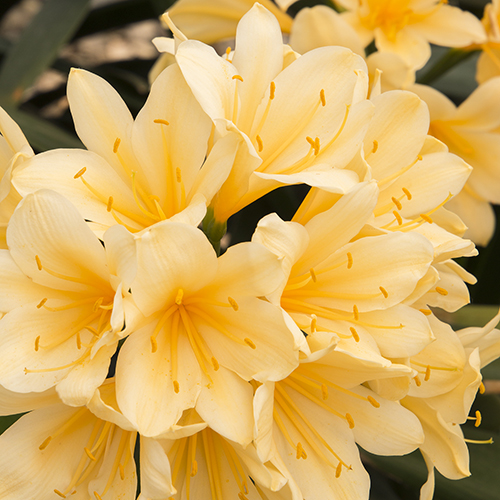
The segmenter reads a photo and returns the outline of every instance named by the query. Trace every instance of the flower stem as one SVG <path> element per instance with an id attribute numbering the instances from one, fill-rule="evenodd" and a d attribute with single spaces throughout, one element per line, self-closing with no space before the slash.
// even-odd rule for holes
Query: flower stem
<path id="1" fill-rule="evenodd" d="M 207 212 L 202 222 L 202 229 L 212 245 L 218 256 L 220 255 L 220 242 L 222 238 L 225 234 L 227 230 L 227 221 L 221 222 L 217 220 L 214 215 L 214 211 L 212 207 L 208 207 Z"/>

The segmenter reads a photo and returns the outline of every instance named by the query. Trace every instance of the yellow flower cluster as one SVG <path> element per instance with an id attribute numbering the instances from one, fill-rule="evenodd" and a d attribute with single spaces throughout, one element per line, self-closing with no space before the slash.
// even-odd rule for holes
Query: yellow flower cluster
<path id="1" fill-rule="evenodd" d="M 358 445 L 376 455 L 403 455 L 420 448 L 430 471 L 421 498 L 432 499 L 435 468 L 450 479 L 468 476 L 468 450 L 461 430 L 481 382 L 480 368 L 500 356 L 500 335 L 495 320 L 484 327 L 456 332 L 433 313 L 438 309 L 454 312 L 469 301 L 467 285 L 475 279 L 452 259 L 477 254 L 461 219 L 447 208 L 461 197 L 467 181 L 480 196 L 485 174 L 474 164 L 478 138 L 469 127 L 496 134 L 499 115 L 483 106 L 479 91 L 458 109 L 446 102 L 434 113 L 414 91 L 381 89 L 380 80 L 360 54 L 372 39 L 393 58 L 410 46 L 427 47 L 429 42 L 479 43 L 481 38 L 469 17 L 439 1 L 342 1 L 345 12 L 333 22 L 351 23 L 344 37 L 362 36 L 357 50 L 321 42 L 300 54 L 282 42 L 282 28 L 300 45 L 308 38 L 297 26 L 314 26 L 307 10 L 293 21 L 269 1 L 264 5 L 229 0 L 206 3 L 198 14 L 196 0 L 183 0 L 170 12 L 183 31 L 191 22 L 189 15 L 239 18 L 235 47 L 220 55 L 200 41 L 188 39 L 166 15 L 176 39 L 155 41 L 170 53 L 170 65 L 157 72 L 148 100 L 135 119 L 114 89 L 98 76 L 75 68 L 68 81 L 68 99 L 77 132 L 87 149 L 57 149 L 34 155 L 18 126 L 2 111 L 0 115 L 0 212 L 5 230 L 0 259 L 0 413 L 6 415 L 30 411 L 0 437 L 3 454 L 0 458 L 0 499 L 136 499 L 136 460 L 140 459 L 140 500 L 276 500 L 369 499 L 369 478 L 360 459 Z M 289 222 L 270 212 L 258 222 L 251 240 L 219 249 L 229 218 L 276 188 L 301 184 L 309 189 Z M 209 41 L 233 35 L 228 19 L 206 28 Z M 426 52 L 408 53 L 402 64 L 413 72 Z M 490 99 L 498 89 L 495 79 L 485 87 Z M 450 19 L 467 25 L 462 39 Z M 434 29 L 446 17 L 450 32 Z M 309 13 L 322 16 L 320 7 Z"/>

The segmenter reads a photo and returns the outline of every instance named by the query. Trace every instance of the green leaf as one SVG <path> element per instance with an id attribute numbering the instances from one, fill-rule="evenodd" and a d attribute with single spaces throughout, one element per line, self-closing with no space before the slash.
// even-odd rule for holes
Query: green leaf
<path id="1" fill-rule="evenodd" d="M 78 28 L 87 14 L 91 0 L 47 0 L 38 14 L 23 32 L 19 40 L 12 47 L 7 54 L 0 72 L 0 103 L 5 104 L 18 102 L 26 88 L 33 84 L 36 78 L 46 69 L 50 66 L 55 59 L 61 46 L 68 40 Z"/>

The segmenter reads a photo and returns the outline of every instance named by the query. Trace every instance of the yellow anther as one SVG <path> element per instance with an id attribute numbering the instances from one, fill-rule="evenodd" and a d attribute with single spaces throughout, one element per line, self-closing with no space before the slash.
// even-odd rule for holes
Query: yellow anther
<path id="1" fill-rule="evenodd" d="M 328 388 L 326 384 L 322 383 L 321 387 L 322 395 L 323 400 L 326 400 L 328 397 Z"/>
<path id="2" fill-rule="evenodd" d="M 374 398 L 370 395 L 366 397 L 368 398 L 367 399 L 373 407 L 378 408 L 380 407 L 380 403 Z"/>
<path id="3" fill-rule="evenodd" d="M 175 302 L 177 305 L 181 305 L 182 303 L 183 296 L 184 294 L 183 289 L 179 288 L 179 289 L 176 296 L 175 301 Z"/>
<path id="4" fill-rule="evenodd" d="M 323 107 L 326 106 L 326 102 L 325 93 L 324 89 L 321 89 L 320 93 L 320 97 L 321 103 Z"/>
<path id="5" fill-rule="evenodd" d="M 428 224 L 432 224 L 433 222 L 432 218 L 429 216 L 425 214 L 420 214 L 420 216 L 424 221 L 430 223 Z"/>
<path id="6" fill-rule="evenodd" d="M 380 286 L 379 288 L 381 292 L 385 298 L 388 298 L 388 293 L 384 287 Z"/>
<path id="7" fill-rule="evenodd" d="M 39 309 L 44 306 L 48 299 L 46 298 L 45 298 L 40 301 L 40 302 L 36 307 Z"/>
<path id="8" fill-rule="evenodd" d="M 316 137 L 314 142 L 315 144 L 315 150 L 314 154 L 317 156 L 319 154 L 320 148 L 320 141 L 319 137 Z"/>
<path id="9" fill-rule="evenodd" d="M 54 489 L 54 493 L 55 493 L 62 498 L 66 498 L 66 495 L 58 490 L 56 489 Z"/>
<path id="10" fill-rule="evenodd" d="M 376 153 L 376 152 L 378 149 L 379 144 L 377 140 L 373 140 L 373 144 L 372 153 Z"/>
<path id="11" fill-rule="evenodd" d="M 113 153 L 117 153 L 119 146 L 121 142 L 121 140 L 120 138 L 116 138 L 116 139 L 113 146 Z"/>
<path id="12" fill-rule="evenodd" d="M 39 349 L 40 336 L 37 336 L 35 340 L 35 345 L 34 347 L 35 351 L 38 351 Z"/>
<path id="13" fill-rule="evenodd" d="M 352 416 L 348 413 L 346 413 L 345 417 L 349 425 L 349 428 L 352 429 L 354 428 L 355 424 Z"/>
<path id="14" fill-rule="evenodd" d="M 475 413 L 476 421 L 474 425 L 476 426 L 474 427 L 479 427 L 481 424 L 482 420 L 482 416 L 479 410 L 478 409 Z"/>
<path id="15" fill-rule="evenodd" d="M 424 314 L 424 315 L 428 316 L 432 314 L 432 311 L 428 309 L 420 309 L 418 310 Z"/>
<path id="16" fill-rule="evenodd" d="M 270 100 L 273 100 L 275 96 L 275 90 L 276 88 L 275 83 L 273 80 L 270 84 Z"/>
<path id="17" fill-rule="evenodd" d="M 296 454 L 296 458 L 299 459 L 301 458 L 306 459 L 307 457 L 307 455 L 301 443 L 299 442 L 297 443 Z"/>
<path id="18" fill-rule="evenodd" d="M 335 476 L 337 479 L 341 476 L 342 468 L 342 462 L 339 462 L 338 466 L 336 468 Z"/>
<path id="19" fill-rule="evenodd" d="M 48 445 L 52 439 L 52 436 L 48 436 L 44 441 L 39 447 L 39 450 L 44 450 Z"/>
<path id="20" fill-rule="evenodd" d="M 96 461 L 96 459 L 95 457 L 87 447 L 84 447 L 84 450 L 87 455 L 88 456 L 90 460 L 95 461 Z"/>
<path id="21" fill-rule="evenodd" d="M 231 306 L 232 307 L 234 311 L 238 311 L 239 307 L 237 303 L 232 297 L 228 297 L 228 301 Z"/>
<path id="22" fill-rule="evenodd" d="M 263 149 L 263 142 L 260 136 L 258 135 L 256 135 L 256 141 L 258 146 L 258 150 L 260 153 Z"/>
<path id="23" fill-rule="evenodd" d="M 421 386 L 421 382 L 419 377 L 418 375 L 414 377 L 415 382 L 418 388 L 419 387 Z"/>
<path id="24" fill-rule="evenodd" d="M 175 393 L 179 393 L 180 388 L 179 384 L 180 383 L 176 380 L 173 381 L 174 391 Z"/>
<path id="25" fill-rule="evenodd" d="M 38 270 L 42 271 L 42 266 L 41 261 L 38 255 L 36 255 L 35 258 L 37 264 Z"/>
<path id="26" fill-rule="evenodd" d="M 231 47 L 229 46 L 227 47 L 225 52 L 227 57 L 229 57 L 229 56 L 231 52 Z"/>
<path id="27" fill-rule="evenodd" d="M 306 139 L 306 141 L 310 144 L 313 149 L 315 148 L 315 142 L 311 137 L 307 136 Z"/>
<path id="28" fill-rule="evenodd" d="M 350 269 L 352 267 L 353 263 L 353 258 L 351 253 L 349 252 L 347 252 L 347 268 Z"/>
<path id="29" fill-rule="evenodd" d="M 401 216 L 397 211 L 393 211 L 393 215 L 394 215 L 397 221 L 398 225 L 402 225 L 403 223 L 402 217 Z"/>
<path id="30" fill-rule="evenodd" d="M 154 353 L 156 352 L 158 347 L 156 339 L 154 336 L 152 336 L 150 337 L 151 343 L 152 353 Z"/>
<path id="31" fill-rule="evenodd" d="M 219 370 L 220 366 L 216 358 L 214 357 L 212 357 L 211 360 L 214 370 L 217 371 Z"/>
<path id="32" fill-rule="evenodd" d="M 79 349 L 80 350 L 82 346 L 80 332 L 77 332 L 76 335 L 76 339 L 77 349 Z"/>
<path id="33" fill-rule="evenodd" d="M 107 205 L 106 210 L 107 208 L 107 212 L 111 212 L 113 203 L 113 198 L 111 195 L 108 199 Z"/>
<path id="34" fill-rule="evenodd" d="M 430 378 L 431 372 L 431 368 L 429 364 L 426 368 L 425 376 L 424 377 L 424 381 L 428 381 Z"/>
<path id="35" fill-rule="evenodd" d="M 256 349 L 256 346 L 253 341 L 248 338 L 244 338 L 244 341 L 247 345 L 253 349 Z"/>
<path id="36" fill-rule="evenodd" d="M 191 477 L 193 477 L 197 474 L 198 468 L 198 464 L 196 460 L 193 460 L 191 470 L 191 474 L 190 472 Z"/>
<path id="37" fill-rule="evenodd" d="M 406 196 L 408 200 L 411 200 L 412 198 L 412 196 L 409 190 L 408 189 L 403 187 L 402 190 Z"/>
<path id="38" fill-rule="evenodd" d="M 243 78 L 239 75 L 233 75 L 232 79 L 234 80 L 238 80 L 242 82 L 243 82 Z"/>
<path id="39" fill-rule="evenodd" d="M 312 314 L 311 317 L 311 333 L 312 333 L 316 332 L 317 328 L 317 316 L 314 314 Z"/>
<path id="40" fill-rule="evenodd" d="M 168 127 L 169 123 L 167 120 L 161 119 L 156 119 L 152 121 L 154 121 L 154 123 L 159 124 L 167 125 Z"/>
<path id="41" fill-rule="evenodd" d="M 317 282 L 317 278 L 315 272 L 313 268 L 312 267 L 309 271 L 312 279 L 315 283 Z"/>
<path id="42" fill-rule="evenodd" d="M 82 176 L 86 171 L 86 167 L 84 167 L 78 171 L 74 176 L 74 179 L 76 179 Z"/>
<path id="43" fill-rule="evenodd" d="M 358 333 L 354 327 L 350 327 L 350 329 L 352 336 L 356 342 L 359 342 L 360 338 Z"/>
<path id="44" fill-rule="evenodd" d="M 481 382 L 479 388 L 479 390 L 480 394 L 484 394 L 486 390 L 484 385 L 483 382 Z"/>
<path id="45" fill-rule="evenodd" d="M 391 198 L 393 202 L 396 206 L 398 210 L 400 210 L 402 209 L 402 205 L 400 201 L 397 198 L 393 197 Z"/>
<path id="46" fill-rule="evenodd" d="M 435 289 L 439 294 L 444 296 L 448 295 L 448 291 L 445 289 L 441 287 L 436 287 Z"/>
<path id="47" fill-rule="evenodd" d="M 182 173 L 180 168 L 178 166 L 176 169 L 176 181 L 179 183 L 183 182 L 182 181 Z"/>
<path id="48" fill-rule="evenodd" d="M 357 322 L 359 319 L 359 311 L 356 305 L 353 305 L 353 312 L 354 318 Z"/>
<path id="49" fill-rule="evenodd" d="M 123 464 L 120 463 L 119 465 L 119 469 L 120 479 L 123 480 L 125 479 L 125 472 Z"/>
<path id="50" fill-rule="evenodd" d="M 417 159 L 418 161 L 422 161 L 423 159 L 423 157 L 419 154 L 418 156 L 417 154 Z"/>
<path id="51" fill-rule="evenodd" d="M 96 500 L 102 500 L 102 498 L 95 490 L 94 493 Z"/>

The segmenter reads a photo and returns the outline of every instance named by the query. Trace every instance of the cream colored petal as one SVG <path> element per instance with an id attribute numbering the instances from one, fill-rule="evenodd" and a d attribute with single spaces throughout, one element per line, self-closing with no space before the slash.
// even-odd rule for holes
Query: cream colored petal
<path id="1" fill-rule="evenodd" d="M 306 7 L 300 10 L 294 20 L 290 37 L 290 45 L 297 51 L 302 54 L 308 51 L 319 47 L 332 45 L 347 47 L 359 55 L 364 57 L 364 49 L 360 39 L 355 30 L 346 22 L 344 18 L 332 9 L 324 5 L 318 5 L 311 8 Z"/>
<path id="2" fill-rule="evenodd" d="M 12 182 L 21 195 L 25 196 L 39 189 L 53 189 L 68 198 L 80 212 L 85 219 L 107 226 L 115 225 L 117 221 L 107 209 L 109 198 L 113 197 L 112 206 L 124 223 L 135 228 L 140 228 L 144 225 L 148 225 L 149 221 L 140 210 L 134 198 L 131 186 L 119 176 L 103 158 L 89 151 L 79 150 L 62 150 L 48 151 L 35 156 L 32 160 L 26 162 L 14 171 Z M 131 214 L 134 220 L 122 214 L 119 210 L 124 210 Z M 84 172 L 80 179 L 74 177 L 85 168 Z M 83 181 L 87 182 L 88 188 Z"/>
<path id="3" fill-rule="evenodd" d="M 21 498 L 55 498 L 54 488 L 63 492 L 69 484 L 81 458 L 95 422 L 88 411 L 70 431 L 54 437 L 43 451 L 38 448 L 74 415 L 83 409 L 69 407 L 62 404 L 56 404 L 44 408 L 38 409 L 24 416 L 0 436 L 0 447 L 9 452 L 1 454 L 0 463 L 2 478 L 0 485 L 0 496 L 7 500 L 17 500 Z M 80 495 L 72 496 L 80 499 L 84 498 L 80 488 Z"/>
<path id="4" fill-rule="evenodd" d="M 265 8 L 257 2 L 242 18 L 239 23 L 236 34 L 234 57 L 232 61 L 239 75 L 243 78 L 243 82 L 239 83 L 235 82 L 238 87 L 238 96 L 239 100 L 237 125 L 244 132 L 249 131 L 253 121 L 255 110 L 260 103 L 271 82 L 283 68 L 283 45 L 281 32 L 279 24 L 275 17 Z"/>
<path id="5" fill-rule="evenodd" d="M 210 386 L 202 386 L 196 405 L 196 410 L 200 416 L 211 428 L 222 436 L 246 447 L 253 440 L 253 427 L 254 423 L 252 403 L 253 397 L 253 390 L 251 384 L 223 367 L 216 371 L 209 367 L 209 372 L 214 384 Z"/>
<path id="6" fill-rule="evenodd" d="M 193 321 L 198 331 L 203 337 L 214 356 L 221 365 L 233 371 L 246 380 L 255 379 L 262 382 L 269 380 L 280 380 L 289 374 L 298 364 L 298 354 L 292 334 L 288 329 L 284 320 L 280 309 L 263 300 L 251 297 L 239 297 L 238 302 L 238 311 L 231 308 L 224 309 L 213 306 L 210 311 L 205 307 L 210 316 L 235 337 L 239 339 L 239 343 L 230 338 L 211 324 L 204 322 L 203 318 L 193 317 Z M 243 340 L 248 338 L 255 346 L 255 350 Z"/>
<path id="7" fill-rule="evenodd" d="M 273 420 L 274 394 L 275 384 L 272 382 L 266 382 L 256 389 L 253 404 L 254 410 L 254 437 L 256 450 L 259 457 L 264 463 L 272 458 L 273 446 Z"/>
<path id="8" fill-rule="evenodd" d="M 190 201 L 189 204 L 183 211 L 176 214 L 169 219 L 172 222 L 176 222 L 190 225 L 194 227 L 198 227 L 202 222 L 207 212 L 207 200 L 203 194 L 196 193 Z"/>
<path id="9" fill-rule="evenodd" d="M 319 306 L 337 309 L 351 313 L 355 305 L 360 312 L 389 308 L 400 302 L 413 291 L 419 279 L 424 276 L 432 260 L 433 254 L 429 241 L 417 234 L 392 233 L 387 235 L 363 238 L 343 247 L 314 269 L 317 276 L 317 283 L 311 282 L 296 292 L 299 298 L 303 291 L 307 293 L 312 303 Z M 348 252 L 351 257 L 353 266 L 348 266 Z M 316 289 L 319 293 L 315 294 Z"/>
<path id="10" fill-rule="evenodd" d="M 138 499 L 147 500 L 145 499 L 167 498 L 172 494 L 174 489 L 171 480 L 171 471 L 170 462 L 165 451 L 159 442 L 151 438 L 141 437 L 140 460 L 141 482 L 141 495 Z"/>
<path id="11" fill-rule="evenodd" d="M 181 192 L 182 187 L 189 193 L 207 153 L 207 144 L 211 131 L 211 122 L 194 98 L 177 65 L 172 65 L 159 75 L 152 87 L 147 101 L 135 120 L 132 130 L 132 142 L 135 155 L 141 165 L 142 172 L 147 181 L 149 192 L 159 197 L 160 202 L 168 218 L 182 209 Z"/>
<path id="12" fill-rule="evenodd" d="M 397 32 L 394 40 L 389 39 L 381 28 L 375 28 L 375 43 L 378 50 L 382 52 L 391 52 L 397 54 L 403 58 L 406 63 L 416 70 L 422 68 L 429 59 L 431 55 L 430 45 L 423 35 L 419 33 L 418 29 L 412 26 L 406 26 Z"/>
<path id="13" fill-rule="evenodd" d="M 459 385 L 452 390 L 442 395 L 426 399 L 427 404 L 439 412 L 445 421 L 460 424 L 465 423 L 477 393 L 482 378 L 480 371 L 481 366 L 478 347 L 473 350 L 469 349 L 467 353 L 468 357 L 464 370 L 463 377 Z"/>
<path id="14" fill-rule="evenodd" d="M 404 89 L 415 83 L 415 72 L 399 55 L 386 52 L 377 52 L 370 54 L 367 58 L 367 65 L 369 70 L 370 78 L 373 82 L 377 74 L 377 69 L 382 71 L 380 83 L 382 92 L 391 90 Z"/>
<path id="15" fill-rule="evenodd" d="M 495 228 L 495 214 L 492 207 L 489 202 L 480 198 L 467 190 L 462 190 L 460 193 L 447 203 L 446 207 L 460 217 L 467 227 L 464 237 L 470 239 L 477 245 L 485 247 L 489 242 L 493 236 Z"/>
<path id="16" fill-rule="evenodd" d="M 466 360 L 464 349 L 458 337 L 449 325 L 440 321 L 432 315 L 428 317 L 429 322 L 433 331 L 436 340 L 424 349 L 417 355 L 411 358 L 412 367 L 419 372 L 419 377 L 421 381 L 420 387 L 414 382 L 410 387 L 409 395 L 421 398 L 425 398 L 437 396 L 445 393 L 453 389 L 459 385 L 462 379 Z M 427 381 L 425 378 L 427 370 L 427 366 L 429 366 L 430 374 Z"/>
<path id="17" fill-rule="evenodd" d="M 428 111 L 424 103 L 413 93 L 401 91 L 392 91 L 381 94 L 372 100 L 375 105 L 375 113 L 364 140 L 365 158 L 372 168 L 374 178 L 379 182 L 412 164 L 416 159 L 423 145 L 428 131 L 429 123 Z"/>
<path id="18" fill-rule="evenodd" d="M 482 25 L 478 18 L 471 13 L 445 4 L 440 4 L 438 8 L 430 15 L 425 17 L 420 23 L 414 25 L 414 29 L 431 43 L 448 47 L 463 47 L 475 43 L 482 43 L 486 41 L 486 34 Z"/>
<path id="19" fill-rule="evenodd" d="M 22 392 L 42 392 L 55 385 L 65 378 L 78 364 L 72 365 L 85 353 L 78 349 L 75 334 L 68 338 L 68 331 L 71 332 L 89 313 L 89 309 L 79 308 L 74 308 L 61 311 L 50 311 L 43 308 L 37 309 L 34 303 L 26 306 L 18 307 L 5 315 L 0 322 L 0 383 L 10 390 Z M 84 344 L 90 340 L 91 332 L 82 332 L 81 340 Z M 71 301 L 59 302 L 49 300 L 48 305 L 67 305 Z M 31 370 L 26 374 L 25 369 Z M 58 368 L 70 364 L 65 368 Z"/>
<path id="20" fill-rule="evenodd" d="M 232 78 L 237 74 L 237 69 L 229 62 L 218 56 L 212 48 L 196 41 L 189 40 L 180 44 L 176 56 L 177 61 L 184 77 L 202 108 L 212 120 L 219 118 L 232 119 L 235 86 L 240 83 Z"/>
<path id="21" fill-rule="evenodd" d="M 34 154 L 27 140 L 19 126 L 17 124 L 8 114 L 4 109 L 0 107 L 0 132 L 11 152 L 11 156 L 25 148 L 26 153 L 31 156 Z"/>
<path id="22" fill-rule="evenodd" d="M 36 283 L 58 289 L 74 291 L 89 290 L 91 286 L 104 289 L 108 288 L 109 278 L 104 250 L 100 242 L 88 227 L 82 217 L 67 199 L 53 191 L 41 190 L 25 197 L 12 217 L 7 233 L 7 239 L 12 256 L 18 266 Z M 69 277 L 69 279 L 57 277 L 43 270 L 44 266 L 50 271 Z M 40 271 L 37 262 L 37 256 L 42 267 Z"/>
<path id="23" fill-rule="evenodd" d="M 76 130 L 80 138 L 87 148 L 101 156 L 113 167 L 123 180 L 127 180 L 130 171 L 138 170 L 130 141 L 133 123 L 133 119 L 126 105 L 116 91 L 104 80 L 98 76 L 81 69 L 72 69 L 68 81 L 67 95 Z M 121 140 L 116 153 L 115 152 L 117 139 Z"/>
<path id="24" fill-rule="evenodd" d="M 427 480 L 421 488 L 420 493 L 420 500 L 432 500 L 434 495 L 435 483 L 435 479 L 434 466 L 432 460 L 429 455 L 428 455 L 421 450 L 423 456 L 428 470 L 428 475 Z"/>
<path id="25" fill-rule="evenodd" d="M 23 413 L 40 408 L 61 402 L 54 388 L 52 388 L 40 393 L 22 393 L 10 391 L 1 386 L 0 387 L 0 415 L 2 416 Z"/>
<path id="26" fill-rule="evenodd" d="M 464 128 L 473 129 L 476 131 L 488 131 L 500 127 L 500 115 L 499 111 L 495 105 L 500 99 L 500 76 L 490 80 L 477 88 L 457 109 L 455 119 L 463 123 Z"/>
<path id="27" fill-rule="evenodd" d="M 480 55 L 477 65 L 476 77 L 476 81 L 481 84 L 484 83 L 491 78 L 493 78 L 500 75 L 500 49 L 490 48 L 487 52 L 483 51 Z"/>
<path id="28" fill-rule="evenodd" d="M 382 355 L 388 358 L 400 358 L 409 357 L 417 354 L 433 341 L 434 337 L 428 322 L 424 314 L 408 306 L 401 304 L 383 311 L 375 311 L 364 313 L 361 315 L 362 321 L 370 325 L 375 325 L 374 327 L 366 325 L 365 328 L 372 336 L 376 341 Z M 401 328 L 384 328 L 384 325 L 391 326 L 403 325 Z"/>
<path id="29" fill-rule="evenodd" d="M 205 235 L 199 229 L 183 224 L 165 221 L 153 226 L 144 231 L 136 240 L 137 250 L 137 276 L 131 286 L 134 299 L 141 312 L 147 317 L 169 303 L 173 303 L 179 289 L 189 292 L 195 292 L 212 281 L 217 270 L 217 260 L 215 252 Z"/>
<path id="30" fill-rule="evenodd" d="M 477 133 L 467 132 L 462 135 L 463 139 L 466 143 L 470 144 L 473 150 L 472 154 L 463 155 L 464 159 L 474 168 L 468 180 L 468 186 L 480 197 L 487 200 L 492 203 L 500 203 L 500 174 L 496 159 L 500 153 L 500 142 L 498 133 Z"/>
<path id="31" fill-rule="evenodd" d="M 0 311 L 4 313 L 9 311 L 24 304 L 31 303 L 37 304 L 45 297 L 62 298 L 63 294 L 48 288 L 39 285 L 33 282 L 29 277 L 25 275 L 13 260 L 8 250 L 0 250 L 0 267 L 2 271 L 0 275 Z"/>
<path id="32" fill-rule="evenodd" d="M 92 359 L 87 358 L 84 362 L 74 367 L 62 381 L 58 383 L 56 388 L 59 396 L 64 403 L 70 406 L 81 406 L 87 404 L 93 396 L 96 390 L 105 381 L 108 371 L 111 358 L 115 352 L 117 344 L 110 346 L 105 346 L 100 349 Z"/>
<path id="33" fill-rule="evenodd" d="M 360 386 L 349 390 L 353 393 L 366 398 L 370 395 L 380 406 L 374 407 L 369 402 L 338 391 L 330 391 L 326 403 L 341 414 L 349 413 L 354 421 L 353 435 L 358 445 L 370 452 L 379 455 L 403 455 L 414 451 L 424 440 L 424 435 L 421 424 L 416 416 L 396 402 L 386 400 L 363 386 Z"/>
<path id="34" fill-rule="evenodd" d="M 423 452 L 427 454 L 434 465 L 444 476 L 450 479 L 460 479 L 470 475 L 468 464 L 469 464 L 469 455 L 467 447 L 463 439 L 463 435 L 459 426 L 446 423 L 439 413 L 432 409 L 423 399 L 408 397 L 401 401 L 405 407 L 417 415 L 422 425 L 425 435 L 425 441 L 420 448 Z"/>
<path id="35" fill-rule="evenodd" d="M 341 13 L 344 19 L 352 26 L 359 36 L 364 47 L 366 47 L 372 42 L 374 38 L 374 34 L 372 30 L 366 28 L 362 22 L 359 15 L 355 12 L 351 12 L 357 10 L 358 6 L 353 0 L 341 0 L 337 2 L 349 10 Z"/>
<path id="36" fill-rule="evenodd" d="M 358 184 L 348 192 L 330 209 L 317 215 L 310 220 L 305 225 L 309 238 L 309 244 L 306 251 L 295 264 L 293 270 L 294 274 L 299 275 L 320 264 L 332 254 L 350 241 L 361 229 L 371 215 L 375 206 L 378 194 L 376 182 Z"/>
<path id="37" fill-rule="evenodd" d="M 301 442 L 307 455 L 307 459 L 297 459 L 295 451 L 285 439 L 282 433 L 278 433 L 276 425 L 274 430 L 278 450 L 281 458 L 300 488 L 304 498 L 333 498 L 341 500 L 347 500 L 355 498 L 368 498 L 369 478 L 359 458 L 359 453 L 354 441 L 354 437 L 346 422 L 328 412 L 297 392 L 291 389 L 287 391 L 301 410 L 311 425 L 350 468 L 343 467 L 340 477 L 335 478 L 335 470 L 339 461 L 325 447 L 321 446 L 321 451 L 324 457 L 329 461 L 330 465 L 309 445 L 303 434 L 299 433 L 286 417 L 280 412 L 293 443 Z"/>
<path id="38" fill-rule="evenodd" d="M 177 348 L 178 366 L 176 379 L 179 384 L 179 393 L 175 392 L 171 370 L 171 344 L 169 335 L 162 334 L 157 337 L 157 351 L 153 353 L 150 338 L 156 323 L 152 323 L 129 336 L 120 351 L 116 369 L 116 395 L 119 406 L 124 415 L 138 430 L 143 435 L 150 437 L 158 436 L 177 423 L 185 409 L 194 407 L 200 391 L 201 374 L 200 369 L 188 340 L 184 335 L 179 335 Z"/>
<path id="39" fill-rule="evenodd" d="M 454 119 L 457 111 L 456 105 L 447 97 L 442 93 L 432 87 L 427 85 L 415 84 L 408 89 L 417 94 L 421 99 L 425 101 L 429 108 L 430 118 L 431 122 L 435 120 L 443 120 L 445 121 Z"/>

